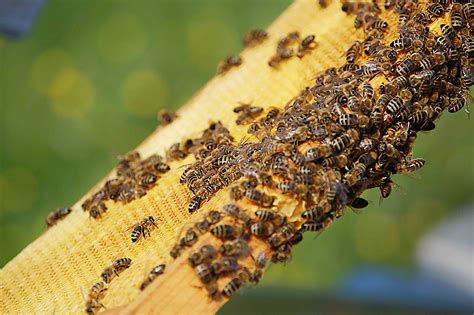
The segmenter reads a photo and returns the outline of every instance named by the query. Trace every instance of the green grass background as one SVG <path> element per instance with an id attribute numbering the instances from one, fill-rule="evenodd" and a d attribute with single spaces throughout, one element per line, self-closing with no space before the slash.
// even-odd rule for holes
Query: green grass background
<path id="1" fill-rule="evenodd" d="M 4 265 L 44 230 L 44 218 L 53 208 L 72 204 L 115 165 L 117 155 L 131 150 L 157 126 L 156 113 L 159 109 L 175 110 L 214 75 L 218 61 L 242 48 L 241 35 L 249 29 L 268 26 L 291 2 L 280 0 L 132 1 L 57 0 L 48 2 L 30 35 L 20 40 L 0 39 L 0 111 L 1 115 L 0 180 L 0 266 Z M 413 156 L 426 158 L 427 164 L 415 177 L 401 176 L 394 178 L 402 188 L 379 206 L 378 191 L 366 192 L 365 197 L 372 202 L 360 215 L 350 212 L 315 240 L 311 234 L 294 251 L 292 262 L 286 266 L 273 266 L 263 280 L 263 287 L 277 285 L 304 288 L 329 288 L 355 266 L 371 263 L 394 266 L 407 271 L 413 266 L 415 247 L 418 239 L 433 226 L 455 214 L 456 209 L 473 201 L 473 123 L 464 112 L 444 115 L 434 131 L 420 135 Z"/>

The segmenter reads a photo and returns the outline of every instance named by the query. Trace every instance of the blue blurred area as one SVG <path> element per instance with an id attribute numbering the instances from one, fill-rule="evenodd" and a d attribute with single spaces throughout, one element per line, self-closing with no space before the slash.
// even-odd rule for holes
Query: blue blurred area
<path id="1" fill-rule="evenodd" d="M 376 303 L 390 305 L 399 305 L 416 309 L 422 309 L 428 311 L 460 311 L 469 312 L 474 310 L 474 303 L 471 295 L 441 280 L 433 274 L 413 271 L 407 274 L 404 274 L 394 268 L 390 268 L 373 265 L 368 265 L 355 270 L 344 279 L 338 286 L 336 291 L 340 297 L 346 299 L 360 303 Z"/>
<path id="2" fill-rule="evenodd" d="M 0 32 L 11 38 L 18 38 L 27 35 L 31 30 L 41 9 L 47 0 L 0 0 Z"/>

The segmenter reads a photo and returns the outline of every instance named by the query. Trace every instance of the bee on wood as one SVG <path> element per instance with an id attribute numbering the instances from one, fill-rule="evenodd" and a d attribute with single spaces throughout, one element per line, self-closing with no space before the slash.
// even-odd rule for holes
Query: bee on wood
<path id="1" fill-rule="evenodd" d="M 276 228 L 280 226 L 286 222 L 286 216 L 279 214 L 275 211 L 266 209 L 260 209 L 255 211 L 255 216 L 260 220 L 264 222 L 272 222 Z"/>
<path id="2" fill-rule="evenodd" d="M 211 232 L 215 237 L 223 239 L 236 238 L 242 235 L 243 231 L 242 227 L 226 224 L 221 224 L 211 228 Z"/>
<path id="3" fill-rule="evenodd" d="M 186 157 L 186 153 L 180 149 L 180 143 L 176 143 L 172 145 L 171 145 L 169 149 L 166 152 L 166 156 L 169 161 L 184 159 Z"/>
<path id="4" fill-rule="evenodd" d="M 243 61 L 241 57 L 238 55 L 228 56 L 223 62 L 221 62 L 218 66 L 217 74 L 223 74 L 227 72 L 234 67 L 237 67 L 241 65 Z"/>
<path id="5" fill-rule="evenodd" d="M 86 307 L 85 312 L 92 315 L 97 313 L 101 308 L 105 308 L 105 306 L 97 299 L 91 299 L 86 302 Z"/>
<path id="6" fill-rule="evenodd" d="M 360 41 L 355 41 L 351 46 L 346 52 L 346 61 L 349 63 L 354 63 L 361 55 L 362 50 L 362 46 Z"/>
<path id="7" fill-rule="evenodd" d="M 208 264 L 202 263 L 204 264 L 200 264 L 195 267 L 195 271 L 202 283 L 203 282 L 205 284 L 210 283 L 215 277 L 211 269 L 210 269 Z"/>
<path id="8" fill-rule="evenodd" d="M 59 208 L 52 212 L 47 215 L 46 222 L 47 226 L 50 227 L 54 225 L 61 220 L 71 213 L 72 209 L 68 207 L 63 207 L 65 208 Z"/>
<path id="9" fill-rule="evenodd" d="M 217 253 L 215 249 L 212 245 L 204 245 L 200 248 L 191 252 L 188 258 L 189 263 L 193 266 L 197 266 L 198 265 L 206 262 L 210 262 L 212 260 L 216 257 Z"/>
<path id="10" fill-rule="evenodd" d="M 315 221 L 323 215 L 324 211 L 321 207 L 317 206 L 314 206 L 304 211 L 301 215 L 301 217 L 307 220 Z"/>
<path id="11" fill-rule="evenodd" d="M 243 39 L 243 43 L 245 47 L 253 47 L 261 43 L 267 39 L 268 37 L 268 33 L 264 30 L 258 29 L 254 29 L 244 34 Z"/>
<path id="12" fill-rule="evenodd" d="M 238 220 L 242 221 L 246 226 L 250 224 L 251 219 L 244 210 L 243 212 L 237 205 L 233 204 L 228 204 L 223 207 L 224 212 L 228 214 Z"/>
<path id="13" fill-rule="evenodd" d="M 219 275 L 225 273 L 231 272 L 235 272 L 239 267 L 239 265 L 236 257 L 222 257 L 222 258 L 215 260 L 210 264 L 209 268 L 212 272 L 215 275 Z"/>
<path id="14" fill-rule="evenodd" d="M 140 238 L 141 236 L 146 239 L 146 235 L 150 236 L 153 229 L 158 227 L 157 226 L 155 220 L 151 215 L 147 218 L 142 219 L 139 223 L 134 226 L 132 231 L 131 238 L 132 242 L 137 242 Z"/>
<path id="15" fill-rule="evenodd" d="M 142 283 L 140 286 L 140 290 L 143 290 L 150 284 L 159 276 L 164 273 L 164 272 L 166 265 L 164 264 L 159 264 L 152 269 L 147 277 Z"/>
<path id="16" fill-rule="evenodd" d="M 170 112 L 168 112 L 163 110 L 161 111 L 160 111 L 158 115 L 159 121 L 161 126 L 165 126 L 169 124 L 175 120 L 178 117 L 177 114 Z"/>
<path id="17" fill-rule="evenodd" d="M 250 253 L 250 248 L 249 250 L 248 243 L 243 239 L 239 238 L 234 240 L 224 242 L 221 246 L 219 250 L 220 253 L 225 256 L 233 256 L 237 257 L 246 256 Z"/>
<path id="18" fill-rule="evenodd" d="M 184 237 L 181 238 L 179 242 L 179 245 L 183 247 L 185 246 L 189 247 L 193 245 L 197 242 L 198 238 L 198 236 L 194 229 L 193 228 L 189 228 L 186 232 L 184 236 Z"/>
<path id="19" fill-rule="evenodd" d="M 190 200 L 188 206 L 188 212 L 192 214 L 193 213 L 197 211 L 200 207 L 201 206 L 202 198 L 199 196 L 193 196 Z"/>
<path id="20" fill-rule="evenodd" d="M 132 260 L 129 258 L 120 258 L 116 260 L 108 267 L 102 272 L 101 277 L 105 283 L 110 283 L 116 275 L 117 276 L 126 269 L 130 267 Z"/>
<path id="21" fill-rule="evenodd" d="M 243 284 L 241 280 L 238 278 L 233 278 L 232 280 L 225 285 L 222 291 L 222 294 L 228 298 L 229 298 L 239 290 Z"/>
<path id="22" fill-rule="evenodd" d="M 236 124 L 240 125 L 247 124 L 251 122 L 257 117 L 262 114 L 264 108 L 256 106 L 252 106 L 248 104 L 241 103 L 241 105 L 237 107 L 234 108 L 234 112 L 239 114 L 238 118 L 236 120 Z"/>
<path id="23" fill-rule="evenodd" d="M 245 197 L 250 201 L 260 206 L 267 208 L 272 207 L 275 197 L 266 194 L 257 189 L 250 189 L 245 191 Z"/>
<path id="24" fill-rule="evenodd" d="M 93 300 L 98 300 L 96 301 L 103 299 L 107 290 L 107 289 L 104 282 L 100 281 L 100 282 L 95 283 L 91 288 L 88 294 L 88 303 L 89 303 Z"/>
<path id="25" fill-rule="evenodd" d="M 302 40 L 298 48 L 297 56 L 300 58 L 301 58 L 310 51 L 315 48 L 315 36 L 313 35 L 308 35 Z"/>
<path id="26" fill-rule="evenodd" d="M 274 231 L 274 227 L 272 223 L 270 222 L 259 222 L 255 223 L 250 226 L 250 233 L 258 237 L 266 237 L 271 235 Z"/>

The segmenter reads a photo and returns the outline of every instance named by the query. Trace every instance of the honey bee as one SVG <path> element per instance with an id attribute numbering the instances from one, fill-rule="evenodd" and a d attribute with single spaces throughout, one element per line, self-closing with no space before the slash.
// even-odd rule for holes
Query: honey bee
<path id="1" fill-rule="evenodd" d="M 415 63 L 409 58 L 405 58 L 397 67 L 396 70 L 397 74 L 401 76 L 407 76 L 411 74 L 414 70 L 416 67 Z"/>
<path id="2" fill-rule="evenodd" d="M 235 204 L 228 204 L 223 207 L 225 213 L 229 214 L 231 216 L 241 221 L 246 225 L 249 225 L 251 221 L 251 218 Z"/>
<path id="3" fill-rule="evenodd" d="M 281 191 L 281 192 L 285 194 L 288 193 L 292 193 L 296 192 L 296 190 L 297 186 L 295 182 L 289 181 L 282 181 L 277 184 L 277 189 Z"/>
<path id="4" fill-rule="evenodd" d="M 250 250 L 246 241 L 240 238 L 233 240 L 224 242 L 221 246 L 219 250 L 220 253 L 225 256 L 236 256 L 234 257 L 247 256 L 250 252 Z"/>
<path id="5" fill-rule="evenodd" d="M 404 102 L 403 101 L 399 96 L 396 96 L 389 101 L 387 105 L 386 112 L 391 115 L 393 115 L 399 111 L 402 107 Z"/>
<path id="6" fill-rule="evenodd" d="M 341 115 L 340 115 L 338 119 L 339 120 L 339 124 L 343 126 L 352 126 L 357 125 L 358 121 L 358 116 L 355 114 L 349 113 L 345 113 Z"/>
<path id="7" fill-rule="evenodd" d="M 211 228 L 211 232 L 215 237 L 223 239 L 234 238 L 241 236 L 244 230 L 240 227 L 227 224 L 221 224 Z"/>
<path id="8" fill-rule="evenodd" d="M 107 289 L 104 282 L 100 281 L 100 282 L 95 283 L 90 290 L 88 295 L 88 299 L 91 300 L 101 300 L 104 296 Z"/>
<path id="9" fill-rule="evenodd" d="M 257 117 L 263 112 L 263 108 L 261 107 L 256 106 L 252 106 L 248 104 L 241 103 L 241 105 L 234 108 L 234 112 L 240 114 L 236 120 L 236 124 L 240 125 L 249 123 Z"/>
<path id="10" fill-rule="evenodd" d="M 255 263 L 257 268 L 264 269 L 265 269 L 268 263 L 268 259 L 267 254 L 263 251 L 259 253 L 255 259 Z"/>
<path id="11" fill-rule="evenodd" d="M 209 268 L 212 272 L 214 275 L 218 275 L 229 272 L 233 272 L 239 269 L 239 265 L 236 257 L 222 257 L 221 259 L 215 260 L 210 264 Z"/>
<path id="12" fill-rule="evenodd" d="M 323 215 L 324 211 L 321 207 L 318 206 L 314 206 L 304 211 L 301 215 L 302 218 L 313 221 L 318 219 L 319 218 Z"/>
<path id="13" fill-rule="evenodd" d="M 330 157 L 322 160 L 322 161 L 321 165 L 325 167 L 332 167 L 343 168 L 347 165 L 349 161 L 347 155 L 345 154 L 341 154 L 339 155 Z"/>
<path id="14" fill-rule="evenodd" d="M 143 290 L 150 284 L 159 276 L 164 273 L 164 272 L 166 265 L 164 264 L 159 264 L 152 269 L 147 277 L 142 283 L 140 286 L 140 290 Z"/>
<path id="15" fill-rule="evenodd" d="M 163 110 L 161 111 L 160 111 L 158 116 L 160 124 L 160 125 L 165 126 L 169 124 L 174 121 L 177 117 L 178 116 L 174 113 L 171 113 Z"/>
<path id="16" fill-rule="evenodd" d="M 453 4 L 452 11 L 450 16 L 450 20 L 452 27 L 456 29 L 460 29 L 463 25 L 464 24 L 464 20 L 462 12 L 458 6 L 456 10 L 456 8 L 455 4 Z"/>
<path id="17" fill-rule="evenodd" d="M 424 159 L 418 158 L 419 159 L 414 159 L 401 164 L 397 165 L 397 173 L 411 173 L 416 171 L 423 167 L 426 162 Z"/>
<path id="18" fill-rule="evenodd" d="M 215 258 L 217 253 L 215 249 L 212 245 L 204 245 L 200 248 L 191 252 L 188 258 L 189 263 L 194 267 L 203 263 L 208 262 Z"/>
<path id="19" fill-rule="evenodd" d="M 259 237 L 266 237 L 274 233 L 274 227 L 272 223 L 270 222 L 258 222 L 256 223 L 255 223 L 250 226 L 250 230 L 251 234 L 252 234 Z"/>
<path id="20" fill-rule="evenodd" d="M 243 284 L 241 280 L 238 278 L 233 278 L 232 280 L 225 285 L 222 291 L 222 294 L 228 298 L 229 298 L 236 292 L 240 289 Z"/>
<path id="21" fill-rule="evenodd" d="M 47 215 L 46 222 L 47 226 L 50 227 L 54 225 L 58 222 L 63 219 L 69 214 L 71 213 L 72 209 L 67 207 L 63 207 L 65 208 L 59 208 L 52 212 Z"/>
<path id="22" fill-rule="evenodd" d="M 207 283 L 211 282 L 215 277 L 211 269 L 210 269 L 208 264 L 202 263 L 204 264 L 200 264 L 195 267 L 195 271 L 201 281 L 206 284 Z"/>
<path id="23" fill-rule="evenodd" d="M 202 200 L 200 196 L 193 196 L 190 200 L 190 201 L 188 205 L 188 211 L 189 213 L 193 213 L 197 211 L 200 208 Z"/>
<path id="24" fill-rule="evenodd" d="M 244 34 L 243 39 L 243 43 L 245 47 L 251 47 L 256 46 L 256 45 L 261 43 L 267 39 L 268 35 L 268 33 L 264 30 L 258 29 L 254 29 Z"/>
<path id="25" fill-rule="evenodd" d="M 346 52 L 346 61 L 349 63 L 354 63 L 359 56 L 360 58 L 361 52 L 361 42 L 356 40 Z"/>
<path id="26" fill-rule="evenodd" d="M 186 153 L 180 149 L 180 143 L 176 143 L 170 146 L 170 147 L 166 152 L 166 156 L 169 161 L 178 160 L 182 159 L 186 157 Z"/>
<path id="27" fill-rule="evenodd" d="M 245 191 L 245 197 L 250 201 L 260 206 L 268 208 L 268 207 L 272 207 L 275 197 L 273 196 L 268 195 L 262 192 L 257 189 L 250 189 Z"/>
<path id="28" fill-rule="evenodd" d="M 297 245 L 299 243 L 303 240 L 303 233 L 301 231 L 297 231 L 288 241 L 288 244 L 291 246 Z"/>
<path id="29" fill-rule="evenodd" d="M 453 113 L 457 112 L 463 108 L 466 104 L 466 99 L 465 99 L 461 97 L 454 97 L 456 98 L 452 98 L 450 103 L 448 106 L 448 112 Z"/>
<path id="30" fill-rule="evenodd" d="M 221 62 L 218 66 L 217 74 L 223 74 L 227 72 L 234 67 L 237 67 L 241 65 L 243 60 L 242 59 L 239 55 L 228 56 L 223 62 Z"/>
<path id="31" fill-rule="evenodd" d="M 429 14 L 434 17 L 439 17 L 443 15 L 444 14 L 444 10 L 443 6 L 438 3 L 430 3 L 426 9 Z"/>
<path id="32" fill-rule="evenodd" d="M 188 228 L 184 236 L 180 239 L 179 244 L 181 246 L 191 246 L 196 243 L 198 239 L 198 235 L 197 234 L 193 228 Z"/>
<path id="33" fill-rule="evenodd" d="M 130 267 L 132 260 L 129 258 L 120 258 L 116 260 L 108 267 L 102 272 L 101 277 L 105 283 L 110 283 L 113 279 L 115 276 L 119 276 L 120 273 L 126 269 Z"/>
<path id="34" fill-rule="evenodd" d="M 398 50 L 406 50 L 406 49 L 411 47 L 412 45 L 412 39 L 409 37 L 401 37 L 391 42 L 390 46 Z"/>
<path id="35" fill-rule="evenodd" d="M 350 145 L 355 141 L 359 139 L 359 134 L 357 130 L 355 129 L 348 129 L 346 133 L 332 140 L 330 144 L 332 152 L 339 152 L 346 148 L 346 147 Z"/>
<path id="36" fill-rule="evenodd" d="M 87 314 L 96 314 L 101 308 L 105 308 L 105 307 L 99 300 L 95 299 L 90 299 L 92 300 L 88 300 L 86 304 L 86 308 L 85 310 Z"/>
<path id="37" fill-rule="evenodd" d="M 302 40 L 298 48 L 297 56 L 300 58 L 301 58 L 311 50 L 314 48 L 315 44 L 315 36 L 313 35 L 308 35 Z"/>
<path id="38" fill-rule="evenodd" d="M 150 236 L 151 232 L 152 229 L 157 227 L 155 220 L 152 216 L 150 216 L 147 218 L 142 219 L 139 223 L 134 226 L 132 231 L 131 238 L 132 242 L 137 242 L 142 235 L 146 239 L 146 235 Z"/>

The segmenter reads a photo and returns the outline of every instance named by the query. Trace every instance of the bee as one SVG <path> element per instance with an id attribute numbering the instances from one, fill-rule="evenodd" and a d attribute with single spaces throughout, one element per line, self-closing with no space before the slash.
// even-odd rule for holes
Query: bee
<path id="1" fill-rule="evenodd" d="M 233 278 L 232 280 L 225 285 L 222 291 L 222 294 L 228 298 L 229 298 L 236 292 L 240 289 L 243 284 L 241 280 L 238 278 Z"/>
<path id="2" fill-rule="evenodd" d="M 398 50 L 406 50 L 406 49 L 411 47 L 412 45 L 412 39 L 409 37 L 401 37 L 391 42 L 390 46 Z"/>
<path id="3" fill-rule="evenodd" d="M 54 225 L 59 221 L 63 219 L 68 215 L 71 213 L 72 209 L 68 207 L 63 207 L 65 208 L 59 208 L 52 212 L 47 215 L 46 222 L 47 226 L 50 227 Z"/>
<path id="4" fill-rule="evenodd" d="M 108 267 L 102 272 L 101 277 L 105 283 L 110 283 L 113 279 L 115 276 L 119 276 L 119 273 L 130 267 L 132 260 L 129 258 L 121 258 L 116 260 Z"/>
<path id="5" fill-rule="evenodd" d="M 304 222 L 301 227 L 301 230 L 305 231 L 309 231 L 316 232 L 321 230 L 324 228 L 324 224 L 319 222 Z"/>
<path id="6" fill-rule="evenodd" d="M 86 306 L 85 312 L 88 314 L 96 314 L 101 308 L 105 308 L 105 306 L 97 299 L 92 299 L 87 301 Z"/>
<path id="7" fill-rule="evenodd" d="M 314 48 L 315 44 L 315 36 L 313 35 L 308 35 L 302 40 L 298 48 L 297 56 L 300 58 L 301 58 L 307 53 Z"/>
<path id="8" fill-rule="evenodd" d="M 257 268 L 264 269 L 265 269 L 268 263 L 268 258 L 267 254 L 263 251 L 259 253 L 255 259 L 255 263 Z"/>
<path id="9" fill-rule="evenodd" d="M 438 3 L 430 3 L 426 9 L 429 14 L 434 17 L 439 17 L 443 15 L 444 14 L 444 10 L 443 6 Z"/>
<path id="10" fill-rule="evenodd" d="M 180 149 L 180 145 L 179 143 L 175 143 L 170 146 L 170 147 L 166 152 L 166 156 L 169 161 L 184 159 L 186 157 L 186 153 Z"/>
<path id="11" fill-rule="evenodd" d="M 340 125 L 341 124 L 343 126 L 352 126 L 357 125 L 358 119 L 357 120 L 358 116 L 356 114 L 348 113 L 343 113 L 345 114 L 340 115 L 338 119 Z"/>
<path id="12" fill-rule="evenodd" d="M 142 219 L 139 223 L 134 226 L 132 231 L 131 238 L 132 242 L 136 242 L 139 240 L 140 236 L 146 237 L 147 233 L 149 237 L 152 229 L 157 227 L 155 220 L 151 215 L 147 218 Z"/>
<path id="13" fill-rule="evenodd" d="M 101 300 L 104 296 L 107 289 L 104 282 L 100 281 L 100 282 L 95 283 L 90 290 L 88 295 L 88 299 L 91 300 Z"/>
<path id="14" fill-rule="evenodd" d="M 250 250 L 246 241 L 240 238 L 231 241 L 227 241 L 222 244 L 219 250 L 220 253 L 225 256 L 236 256 L 234 257 L 247 256 L 250 252 Z"/>
<path id="15" fill-rule="evenodd" d="M 230 190 L 230 195 L 231 199 L 236 200 L 236 201 L 242 199 L 244 196 L 245 190 L 244 190 L 239 186 L 232 186 Z"/>
<path id="16" fill-rule="evenodd" d="M 243 230 L 241 227 L 227 224 L 221 224 L 211 228 L 211 232 L 215 237 L 223 239 L 234 238 L 238 237 L 242 234 Z"/>
<path id="17" fill-rule="evenodd" d="M 143 290 L 152 282 L 159 276 L 164 273 L 164 272 L 166 265 L 164 264 L 159 264 L 152 269 L 147 277 L 142 283 L 140 286 L 140 290 Z"/>
<path id="18" fill-rule="evenodd" d="M 348 158 L 346 154 L 341 154 L 339 155 L 330 157 L 322 160 L 322 166 L 327 167 L 332 167 L 343 168 L 349 163 Z"/>
<path id="19" fill-rule="evenodd" d="M 399 111 L 402 108 L 403 104 L 403 100 L 398 96 L 396 96 L 389 101 L 387 105 L 386 112 L 391 115 L 393 115 Z"/>
<path id="20" fill-rule="evenodd" d="M 296 230 L 293 224 L 289 222 L 287 222 L 275 233 L 274 233 L 268 238 L 267 243 L 273 248 L 277 248 L 290 239 L 291 239 L 296 232 Z"/>
<path id="21" fill-rule="evenodd" d="M 460 29 L 463 25 L 464 23 L 464 19 L 461 10 L 455 10 L 454 4 L 452 10 L 450 17 L 450 20 L 452 27 L 456 29 Z"/>
<path id="22" fill-rule="evenodd" d="M 237 119 L 236 122 L 238 125 L 247 124 L 249 123 L 263 112 L 263 107 L 253 106 L 246 104 L 241 103 L 241 105 L 234 108 L 234 112 L 240 114 Z"/>
<path id="23" fill-rule="evenodd" d="M 288 240 L 288 244 L 291 246 L 297 245 L 299 243 L 303 240 L 303 233 L 299 231 L 298 231 Z"/>
<path id="24" fill-rule="evenodd" d="M 356 40 L 346 52 L 346 61 L 349 63 L 353 63 L 355 62 L 357 58 L 361 56 L 361 42 Z"/>
<path id="25" fill-rule="evenodd" d="M 243 61 L 241 57 L 238 55 L 233 55 L 228 57 L 222 62 L 218 65 L 217 75 L 218 74 L 223 74 L 227 72 L 234 67 L 237 67 L 241 65 Z"/>
<path id="26" fill-rule="evenodd" d="M 278 189 L 283 193 L 291 193 L 296 192 L 296 183 L 291 181 L 282 181 L 277 184 L 277 189 Z"/>
<path id="27" fill-rule="evenodd" d="M 349 129 L 346 133 L 332 140 L 330 144 L 332 152 L 337 152 L 341 151 L 351 144 L 355 141 L 359 139 L 359 134 L 357 130 L 353 129 Z"/>
<path id="28" fill-rule="evenodd" d="M 409 58 L 406 58 L 397 66 L 396 70 L 397 74 L 401 76 L 406 76 L 410 74 L 415 70 L 416 66 L 414 62 Z"/>
<path id="29" fill-rule="evenodd" d="M 356 162 L 351 170 L 344 175 L 344 181 L 347 186 L 351 187 L 361 180 L 362 177 L 365 173 L 367 168 L 365 164 L 364 163 Z"/>
<path id="30" fill-rule="evenodd" d="M 301 215 L 302 218 L 313 221 L 318 219 L 319 218 L 323 215 L 324 211 L 321 207 L 318 206 L 314 206 L 304 211 Z"/>
<path id="31" fill-rule="evenodd" d="M 190 201 L 188 205 L 188 211 L 189 213 L 193 213 L 197 211 L 200 207 L 201 206 L 202 198 L 199 196 L 193 196 L 190 200 Z"/>
<path id="32" fill-rule="evenodd" d="M 448 106 L 448 112 L 453 113 L 457 112 L 463 108 L 466 104 L 466 99 L 465 99 L 461 97 L 454 97 L 456 98 L 452 98 L 451 101 Z"/>
<path id="33" fill-rule="evenodd" d="M 209 267 L 209 265 L 202 263 L 204 264 L 200 264 L 195 267 L 195 271 L 201 281 L 206 284 L 207 283 L 211 282 L 215 277 L 212 271 Z"/>
<path id="34" fill-rule="evenodd" d="M 221 259 L 215 260 L 210 264 L 209 268 L 212 272 L 214 275 L 218 275 L 229 272 L 233 272 L 239 269 L 239 265 L 236 257 L 222 257 Z"/>
<path id="35" fill-rule="evenodd" d="M 210 261 L 216 257 L 217 253 L 215 249 L 212 245 L 204 245 L 200 248 L 191 252 L 188 258 L 188 262 L 194 267 L 205 262 L 209 262 Z"/>
<path id="36" fill-rule="evenodd" d="M 252 234 L 259 237 L 266 237 L 274 233 L 274 225 L 270 222 L 257 222 L 259 223 L 255 223 L 250 226 L 250 230 L 251 234 Z"/>
<path id="37" fill-rule="evenodd" d="M 252 47 L 257 45 L 261 43 L 267 39 L 268 37 L 268 33 L 264 30 L 258 29 L 254 29 L 244 34 L 243 39 L 243 43 L 245 47 Z"/>
<path id="38" fill-rule="evenodd" d="M 397 173 L 409 173 L 414 172 L 418 170 L 423 167 L 426 162 L 424 159 L 418 158 L 419 159 L 414 159 L 401 164 L 397 165 Z"/>
<path id="39" fill-rule="evenodd" d="M 189 228 L 186 232 L 184 236 L 184 237 L 181 238 L 179 243 L 181 247 L 182 246 L 191 246 L 196 243 L 198 239 L 198 235 L 197 234 L 193 228 Z"/>
<path id="40" fill-rule="evenodd" d="M 384 3 L 384 7 L 387 11 L 388 10 L 392 9 L 395 5 L 396 1 L 394 0 L 385 0 Z"/>
<path id="41" fill-rule="evenodd" d="M 237 205 L 233 204 L 228 204 L 223 207 L 224 211 L 224 212 L 237 219 L 241 221 L 246 225 L 249 225 L 251 220 L 251 218 L 243 211 Z"/>
<path id="42" fill-rule="evenodd" d="M 171 113 L 163 110 L 159 112 L 158 116 L 160 124 L 160 125 L 165 126 L 169 124 L 174 121 L 177 117 L 178 116 L 174 113 Z"/>
<path id="43" fill-rule="evenodd" d="M 275 197 L 273 196 L 268 195 L 262 192 L 257 189 L 250 189 L 245 191 L 245 197 L 250 201 L 254 203 L 263 207 L 271 207 L 273 204 Z"/>

